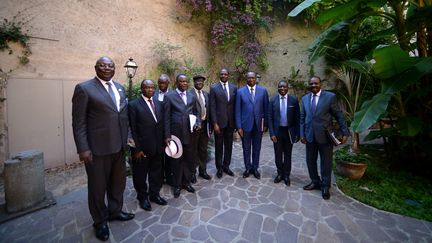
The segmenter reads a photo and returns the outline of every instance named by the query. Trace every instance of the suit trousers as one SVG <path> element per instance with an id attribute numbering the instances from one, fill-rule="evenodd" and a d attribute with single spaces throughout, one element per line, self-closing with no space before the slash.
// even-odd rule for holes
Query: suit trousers
<path id="1" fill-rule="evenodd" d="M 254 121 L 254 124 L 253 129 L 249 132 L 243 132 L 242 143 L 244 160 L 245 168 L 246 169 L 248 170 L 253 169 L 253 170 L 258 169 L 259 165 L 259 160 L 261 147 L 262 137 L 262 132 L 258 130 Z M 251 161 L 251 153 L 252 155 L 252 164 Z"/>
<path id="2" fill-rule="evenodd" d="M 175 187 L 179 187 L 183 186 L 188 185 L 190 184 L 191 174 L 191 169 L 194 162 L 193 162 L 195 158 L 194 156 L 196 153 L 196 148 L 194 147 L 193 136 L 191 136 L 191 140 L 189 144 L 182 144 L 183 148 L 183 154 L 180 158 L 176 159 L 171 158 L 171 166 L 174 179 L 173 182 L 173 186 Z"/>
<path id="3" fill-rule="evenodd" d="M 148 198 L 148 196 L 158 196 L 160 190 L 162 186 L 163 175 L 162 168 L 162 154 L 157 154 L 153 156 L 148 156 L 144 158 L 135 159 L 134 157 L 132 160 L 132 170 L 133 184 L 135 189 L 137 193 L 137 200 L 141 201 Z M 147 177 L 148 179 L 148 187 L 147 184 Z"/>
<path id="4" fill-rule="evenodd" d="M 220 134 L 218 134 L 214 133 L 215 145 L 215 158 L 216 168 L 219 170 L 225 168 L 229 168 L 231 161 L 232 154 L 233 138 L 234 129 L 228 126 L 224 128 L 220 128 Z"/>
<path id="5" fill-rule="evenodd" d="M 312 181 L 317 184 L 321 184 L 323 186 L 330 187 L 331 183 L 332 164 L 333 152 L 333 146 L 330 142 L 321 144 L 314 141 L 310 143 L 308 141 L 306 144 L 306 159 L 309 175 Z M 321 181 L 318 174 L 318 170 L 317 165 L 318 153 L 320 156 L 320 161 Z"/>
<path id="6" fill-rule="evenodd" d="M 293 144 L 291 144 L 290 137 L 288 133 L 288 127 L 284 127 L 280 126 L 277 138 L 277 142 L 272 145 L 274 145 L 275 157 L 275 162 L 277 169 L 278 176 L 279 175 L 286 176 L 290 177 L 291 168 L 292 160 L 291 162 Z"/>
<path id="7" fill-rule="evenodd" d="M 116 216 L 121 212 L 123 205 L 123 195 L 126 183 L 126 174 L 125 153 L 123 149 L 122 151 L 112 154 L 100 156 L 93 154 L 93 162 L 85 164 L 86 171 L 88 179 L 88 204 L 90 213 L 94 222 L 94 226 L 97 227 L 106 221 L 109 216 Z M 108 206 L 105 203 L 105 194 L 107 198 Z"/>
<path id="8" fill-rule="evenodd" d="M 191 173 L 194 174 L 196 173 L 196 167 L 199 166 L 199 170 L 201 171 L 206 170 L 207 166 L 207 162 L 208 156 L 207 151 L 209 138 L 207 134 L 207 121 L 205 120 L 201 122 L 202 129 L 199 131 L 193 132 L 196 133 L 194 140 L 195 148 L 196 148 L 195 153 L 195 157 L 194 161 L 192 170 L 191 168 Z"/>

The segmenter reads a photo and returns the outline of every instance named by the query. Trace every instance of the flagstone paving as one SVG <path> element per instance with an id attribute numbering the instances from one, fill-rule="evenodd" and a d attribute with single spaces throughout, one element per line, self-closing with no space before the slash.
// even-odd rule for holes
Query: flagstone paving
<path id="1" fill-rule="evenodd" d="M 290 188 L 281 183 L 274 184 L 275 169 L 272 144 L 266 135 L 263 140 L 260 168 L 262 177 L 259 181 L 252 176 L 246 179 L 242 179 L 243 165 L 241 143 L 235 142 L 233 152 L 232 169 L 235 173 L 234 178 L 224 174 L 223 179 L 213 178 L 210 182 L 199 178 L 194 187 L 198 190 L 194 195 L 183 190 L 179 198 L 173 198 L 169 186 L 164 186 L 160 194 L 168 200 L 168 206 L 152 205 L 152 212 L 144 211 L 138 207 L 131 178 L 127 179 L 124 209 L 136 213 L 135 219 L 127 222 L 110 222 L 110 242 L 432 242 L 432 223 L 381 211 L 358 202 L 344 195 L 334 185 L 331 190 L 331 199 L 327 201 L 323 200 L 319 191 L 304 191 L 301 187 L 309 182 L 305 161 L 304 144 L 295 144 L 293 151 L 293 164 Z M 58 204 L 0 225 L 0 242 L 98 242 L 93 233 L 92 223 L 87 206 L 87 191 L 85 186 L 80 189 L 56 198 Z M 211 175 L 216 174 L 213 160 L 208 170 Z"/>

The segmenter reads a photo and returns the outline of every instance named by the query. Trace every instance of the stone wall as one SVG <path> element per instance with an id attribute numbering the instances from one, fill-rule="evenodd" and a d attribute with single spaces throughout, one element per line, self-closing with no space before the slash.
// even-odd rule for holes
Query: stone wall
<path id="1" fill-rule="evenodd" d="M 14 45 L 15 52 L 11 56 L 6 52 L 0 52 L 0 67 L 4 70 L 15 69 L 10 75 L 6 92 L 6 121 L 9 128 L 8 135 L 9 155 L 23 150 L 38 149 L 45 153 L 45 167 L 53 167 L 77 161 L 77 157 L 71 131 L 71 98 L 74 85 L 94 76 L 94 64 L 99 57 L 105 55 L 112 57 L 117 67 L 114 79 L 122 83 L 127 81 L 123 65 L 132 56 L 139 66 L 135 80 L 137 82 L 145 77 L 156 78 L 158 74 L 155 70 L 158 62 L 152 49 L 155 42 L 163 42 L 182 46 L 181 53 L 194 59 L 198 65 L 206 66 L 208 58 L 207 35 L 204 29 L 196 23 L 177 17 L 175 0 L 118 0 L 114 1 L 68 0 L 63 1 L 45 0 L 1 0 L 0 16 L 11 20 L 14 16 L 27 22 L 26 27 L 32 37 L 30 41 L 32 52 L 29 58 L 30 63 L 23 67 L 18 64 L 19 47 Z M 260 33 L 260 37 L 268 52 L 269 67 L 268 72 L 262 74 L 267 87 L 275 87 L 275 82 L 281 78 L 289 76 L 291 65 L 306 74 L 310 68 L 306 66 L 307 54 L 306 48 L 317 32 L 311 28 L 288 23 L 276 26 L 271 34 L 264 32 Z M 210 70 L 218 70 L 220 67 L 211 67 Z"/>

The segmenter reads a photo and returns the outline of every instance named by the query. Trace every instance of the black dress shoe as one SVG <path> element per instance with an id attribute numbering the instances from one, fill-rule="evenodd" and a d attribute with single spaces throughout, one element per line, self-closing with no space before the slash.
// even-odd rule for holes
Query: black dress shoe
<path id="1" fill-rule="evenodd" d="M 330 199 L 330 194 L 329 190 L 330 188 L 326 186 L 322 187 L 322 196 L 324 200 L 326 200 Z"/>
<path id="2" fill-rule="evenodd" d="M 146 197 L 144 200 L 140 200 L 139 202 L 139 206 L 144 210 L 146 211 L 150 211 L 152 210 L 151 205 L 148 199 Z"/>
<path id="3" fill-rule="evenodd" d="M 248 178 L 250 174 L 250 170 L 246 169 L 243 174 L 243 178 Z"/>
<path id="4" fill-rule="evenodd" d="M 320 184 L 317 184 L 313 182 L 311 182 L 311 183 L 303 187 L 304 190 L 317 190 L 321 189 L 321 188 Z"/>
<path id="5" fill-rule="evenodd" d="M 129 213 L 121 211 L 117 216 L 110 216 L 109 219 L 110 221 L 114 220 L 121 221 L 127 221 L 133 219 L 135 215 L 133 213 Z"/>
<path id="6" fill-rule="evenodd" d="M 197 179 L 195 174 L 196 173 L 192 174 L 190 182 L 194 184 L 197 183 Z"/>
<path id="7" fill-rule="evenodd" d="M 178 198 L 180 195 L 181 189 L 178 187 L 173 187 L 173 194 L 175 198 Z"/>
<path id="8" fill-rule="evenodd" d="M 225 168 L 224 167 L 223 172 L 230 176 L 234 176 L 233 170 L 232 172 L 230 169 L 231 168 Z"/>
<path id="9" fill-rule="evenodd" d="M 155 203 L 159 205 L 167 205 L 167 201 L 163 198 L 158 195 L 156 196 L 151 196 L 149 199 L 150 201 Z"/>
<path id="10" fill-rule="evenodd" d="M 260 174 L 258 170 L 256 169 L 254 169 L 253 172 L 253 174 L 256 179 L 260 179 Z"/>
<path id="11" fill-rule="evenodd" d="M 275 177 L 274 182 L 274 183 L 278 183 L 282 181 L 282 175 L 279 174 Z"/>
<path id="12" fill-rule="evenodd" d="M 186 185 L 182 187 L 187 191 L 191 193 L 195 193 L 195 189 L 190 185 Z"/>
<path id="13" fill-rule="evenodd" d="M 219 179 L 222 178 L 223 173 L 222 169 L 218 169 L 216 175 Z"/>
<path id="14" fill-rule="evenodd" d="M 107 224 L 105 223 L 97 227 L 93 227 L 95 228 L 95 233 L 97 238 L 102 241 L 107 241 L 109 238 L 109 228 Z"/>
<path id="15" fill-rule="evenodd" d="M 285 176 L 283 179 L 286 186 L 290 186 L 290 180 L 288 176 Z"/>
<path id="16" fill-rule="evenodd" d="M 209 176 L 208 173 L 205 171 L 203 171 L 199 173 L 199 176 L 206 180 L 210 180 L 211 178 L 210 174 Z"/>

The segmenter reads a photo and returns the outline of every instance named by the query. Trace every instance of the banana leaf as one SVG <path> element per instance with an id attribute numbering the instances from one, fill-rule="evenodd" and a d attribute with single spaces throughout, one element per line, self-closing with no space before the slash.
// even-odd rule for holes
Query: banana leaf
<path id="1" fill-rule="evenodd" d="M 351 125 L 354 132 L 362 132 L 366 130 L 374 124 L 378 119 L 386 110 L 390 100 L 391 96 L 387 94 L 380 93 L 376 95 L 370 100 L 364 102 L 360 110 L 354 114 L 354 119 Z"/>
<path id="2" fill-rule="evenodd" d="M 292 11 L 288 13 L 288 17 L 294 17 L 296 16 L 304 10 L 311 6 L 315 3 L 317 2 L 321 2 L 321 0 L 306 0 L 304 1 L 295 7 Z M 322 2 L 326 2 L 328 1 L 324 1 Z"/>

